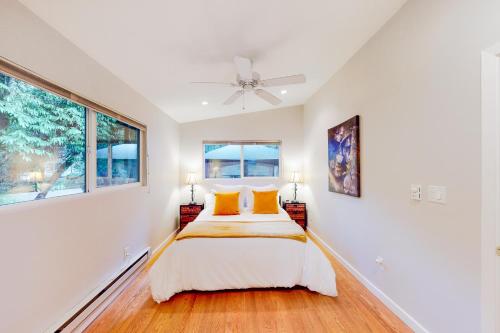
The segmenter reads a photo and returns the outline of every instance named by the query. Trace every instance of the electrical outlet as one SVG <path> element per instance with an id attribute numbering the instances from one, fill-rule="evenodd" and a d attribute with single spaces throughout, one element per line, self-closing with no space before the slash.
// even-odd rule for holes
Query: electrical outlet
<path id="1" fill-rule="evenodd" d="M 130 255 L 129 251 L 129 247 L 127 246 L 128 247 L 124 247 L 123 252 L 124 259 L 127 259 Z"/>
<path id="2" fill-rule="evenodd" d="M 377 256 L 376 260 L 375 258 L 375 263 L 379 266 L 381 270 L 385 270 L 384 262 L 384 258 L 380 256 Z"/>

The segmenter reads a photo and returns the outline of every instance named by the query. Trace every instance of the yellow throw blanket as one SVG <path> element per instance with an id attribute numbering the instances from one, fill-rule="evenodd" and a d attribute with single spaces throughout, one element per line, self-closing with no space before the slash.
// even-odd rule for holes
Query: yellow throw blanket
<path id="1" fill-rule="evenodd" d="M 260 222 L 256 223 L 248 222 L 205 222 L 199 221 L 190 223 L 176 236 L 176 240 L 180 240 L 192 238 L 278 238 L 289 239 L 303 242 L 307 242 L 306 234 L 300 226 L 294 222 Z"/>

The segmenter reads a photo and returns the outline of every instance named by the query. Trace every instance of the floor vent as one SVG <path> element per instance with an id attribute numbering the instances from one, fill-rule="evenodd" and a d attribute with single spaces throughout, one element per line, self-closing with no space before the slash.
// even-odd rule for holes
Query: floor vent
<path id="1" fill-rule="evenodd" d="M 132 278 L 140 272 L 140 268 L 148 261 L 149 255 L 149 249 L 146 249 L 133 260 L 131 264 L 120 273 L 106 285 L 92 298 L 82 306 L 67 320 L 58 328 L 53 332 L 57 333 L 78 332 L 83 332 L 105 309 L 125 288 L 129 282 L 133 280 Z"/>

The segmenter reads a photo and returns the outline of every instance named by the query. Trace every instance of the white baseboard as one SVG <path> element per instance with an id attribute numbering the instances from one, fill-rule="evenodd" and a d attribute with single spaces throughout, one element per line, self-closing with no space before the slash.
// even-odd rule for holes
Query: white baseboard
<path id="1" fill-rule="evenodd" d="M 71 327 L 69 331 L 77 332 L 81 332 L 116 298 L 135 277 L 140 272 L 140 268 L 146 263 L 149 256 L 150 248 L 148 247 L 135 256 L 129 261 L 132 263 L 137 262 L 132 269 L 126 272 L 131 266 L 126 266 L 109 278 L 96 288 L 86 297 L 69 311 L 66 314 L 63 319 L 53 325 L 44 332 L 49 333 L 55 332 L 63 325 L 88 304 L 95 299 L 97 303 L 90 305 L 80 316 L 82 320 L 78 319 L 68 327 Z M 102 294 L 102 291 L 113 282 L 113 286 Z M 139 260 L 142 256 L 146 256 L 143 259 Z M 64 332 L 68 331 L 65 327 Z"/>
<path id="2" fill-rule="evenodd" d="M 109 295 L 93 312 L 92 314 L 81 323 L 74 331 L 81 331 L 86 327 L 110 304 L 140 272 L 140 269 L 136 269 Z M 105 281 L 95 289 L 84 299 L 77 305 L 67 312 L 63 319 L 46 330 L 47 333 L 56 331 L 58 327 L 64 324 L 68 318 L 70 318 L 91 300 L 112 281 L 124 271 L 128 266 L 121 270 Z M 136 256 L 132 258 L 129 262 L 133 262 L 147 251 L 148 253 L 148 259 L 150 259 L 168 243 L 174 238 L 178 230 L 176 229 L 152 251 L 149 247 L 141 252 Z"/>
<path id="3" fill-rule="evenodd" d="M 429 331 L 425 328 L 392 299 L 384 293 L 362 274 L 337 252 L 334 250 L 312 230 L 308 227 L 308 232 L 330 252 L 349 272 L 355 276 L 358 281 L 359 281 L 373 294 L 414 331 L 420 333 L 429 333 Z"/>
<path id="4" fill-rule="evenodd" d="M 170 234 L 154 249 L 150 255 L 150 258 L 153 258 L 158 252 L 159 251 L 175 237 L 177 232 L 178 232 L 178 228 L 177 228 Z"/>

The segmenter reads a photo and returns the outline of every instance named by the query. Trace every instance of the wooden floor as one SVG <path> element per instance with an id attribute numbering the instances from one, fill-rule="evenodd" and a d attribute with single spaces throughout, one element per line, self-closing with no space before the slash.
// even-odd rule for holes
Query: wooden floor
<path id="1" fill-rule="evenodd" d="M 323 296 L 300 287 L 289 289 L 260 289 L 210 292 L 184 292 L 173 297 L 167 302 L 156 304 L 151 297 L 148 284 L 147 273 L 151 265 L 148 265 L 117 299 L 93 322 L 86 332 L 305 332 L 410 332 L 412 331 L 362 285 L 341 265 L 332 257 L 324 251 L 332 262 L 337 276 L 338 297 L 334 298 Z"/>

